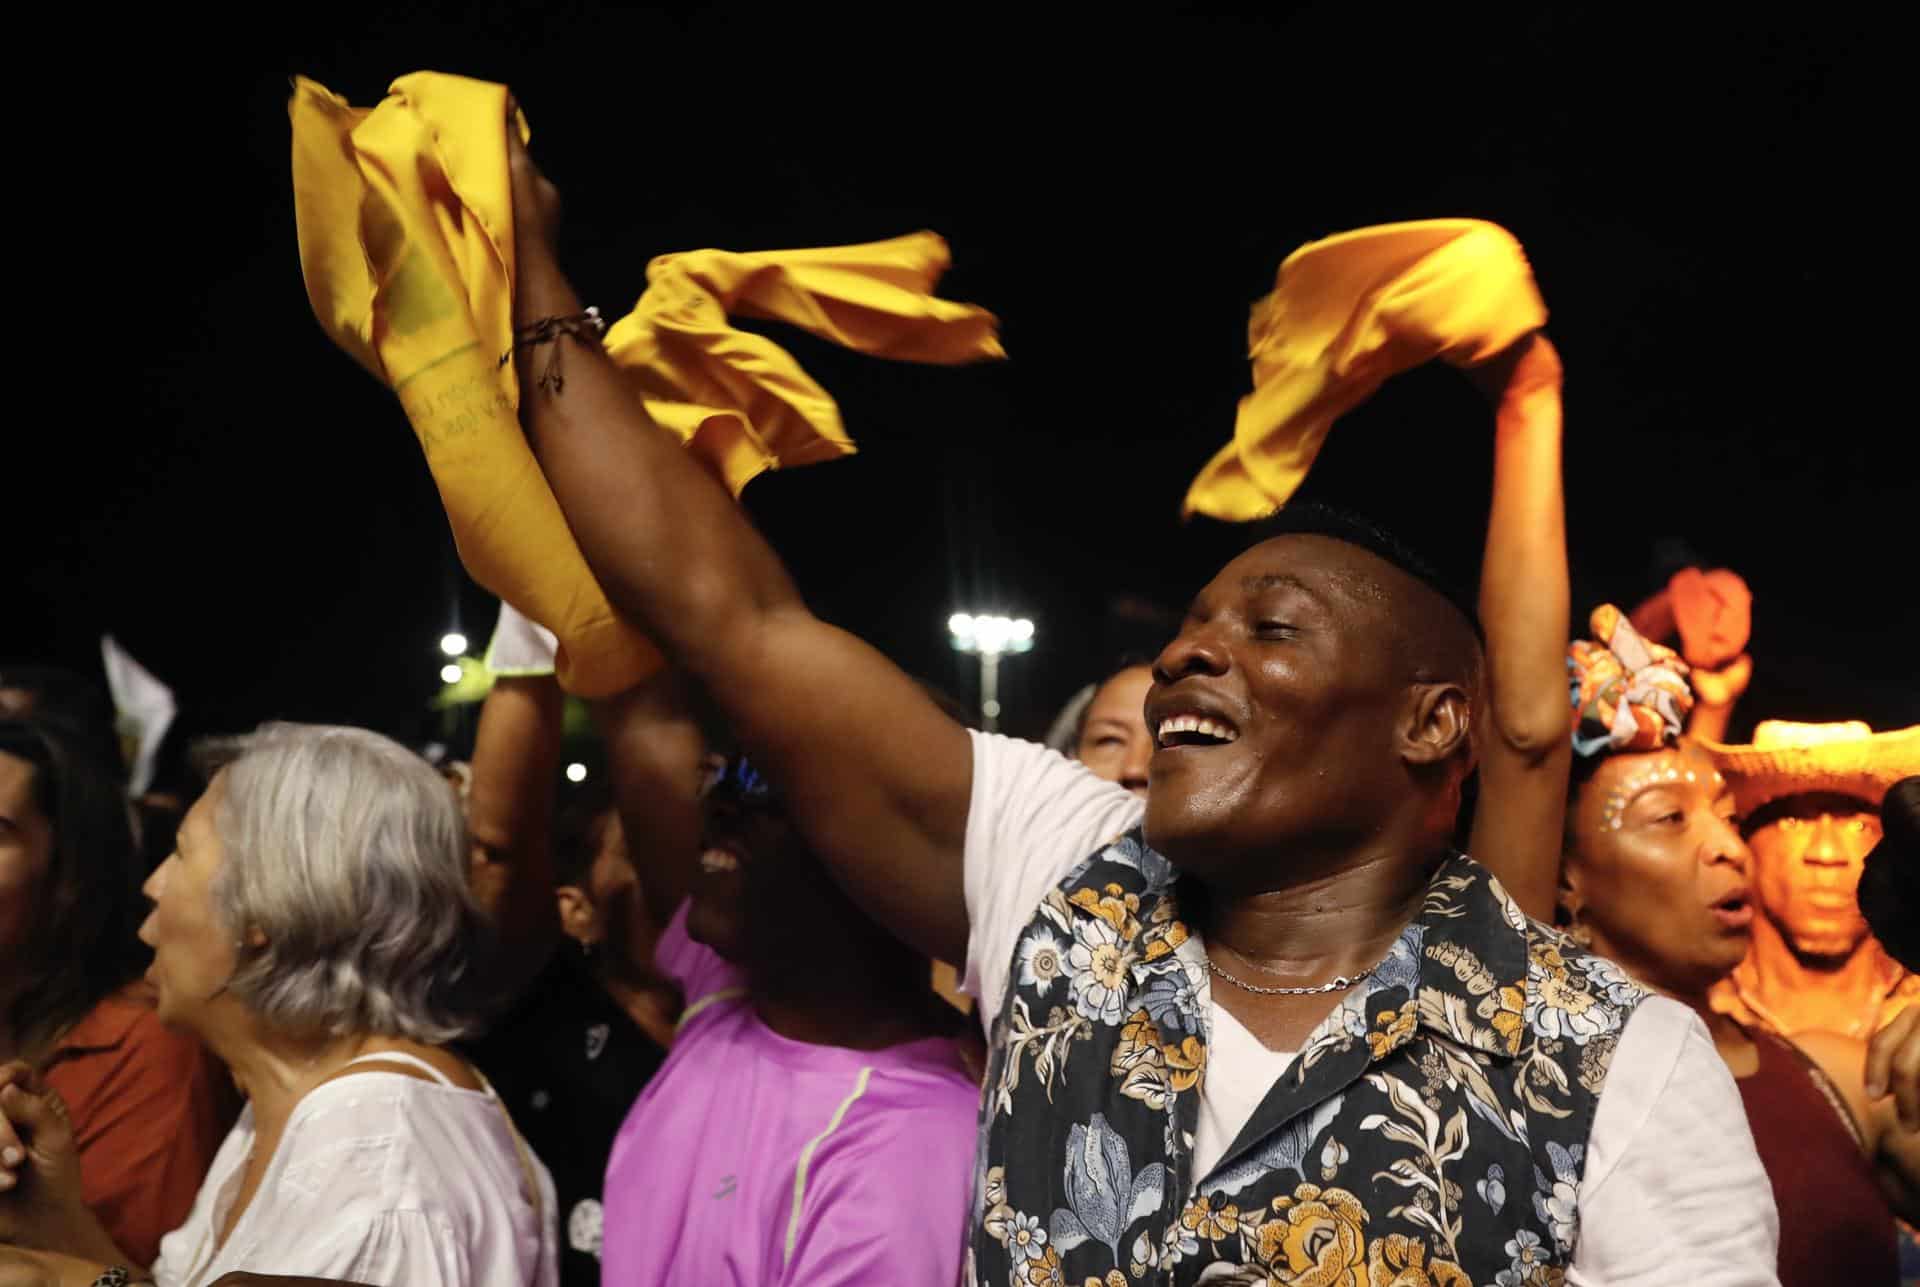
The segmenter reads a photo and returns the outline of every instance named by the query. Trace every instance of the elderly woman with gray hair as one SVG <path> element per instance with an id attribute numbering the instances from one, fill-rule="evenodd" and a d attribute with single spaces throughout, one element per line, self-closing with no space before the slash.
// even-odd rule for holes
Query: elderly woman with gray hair
<path id="1" fill-rule="evenodd" d="M 185 1224 L 164 1239 L 150 1278 L 163 1286 L 208 1284 L 234 1270 L 311 1275 L 379 1284 L 550 1285 L 556 1280 L 552 1179 L 524 1145 L 492 1087 L 444 1045 L 475 1027 L 481 917 L 468 889 L 469 840 L 458 802 L 433 768 L 390 740 L 362 730 L 280 724 L 207 748 L 216 774 L 181 826 L 177 848 L 144 887 L 155 907 L 139 933 L 156 951 L 150 976 L 163 1021 L 198 1035 L 229 1067 L 249 1103 L 214 1161 Z M 143 1281 L 80 1201 L 65 1108 L 21 1067 L 0 1070 L 0 1165 L 19 1173 L 14 1242 L 39 1249 L 52 1282 Z"/>

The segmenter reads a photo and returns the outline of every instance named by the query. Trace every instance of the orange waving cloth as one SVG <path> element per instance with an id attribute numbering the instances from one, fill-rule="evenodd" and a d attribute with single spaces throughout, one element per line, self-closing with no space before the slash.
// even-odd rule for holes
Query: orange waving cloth
<path id="1" fill-rule="evenodd" d="M 516 372 L 499 361 L 512 343 L 513 227 L 506 145 L 508 90 L 502 85 L 424 71 L 398 79 L 379 106 L 356 109 L 315 82 L 297 78 L 290 108 L 296 216 L 303 274 L 315 314 L 334 341 L 399 395 L 441 494 L 463 562 L 478 582 L 559 637 L 557 673 L 570 692 L 597 697 L 629 687 L 661 664 L 653 646 L 614 613 L 580 553 L 518 424 Z M 728 326 L 729 312 L 791 323 L 851 348 L 889 358 L 948 364 L 1003 356 L 992 314 L 930 294 L 950 261 L 944 241 L 926 232 L 872 245 L 752 254 L 708 250 L 659 257 L 648 268 L 649 287 L 632 313 L 611 326 L 606 346 L 652 417 L 674 432 L 736 492 L 762 470 L 832 458 L 855 450 L 832 399 L 777 344 Z"/>
<path id="2" fill-rule="evenodd" d="M 1547 313 L 1521 246 L 1505 229 L 1476 219 L 1440 219 L 1375 226 L 1335 235 L 1300 247 L 1282 263 L 1274 292 L 1255 304 L 1248 331 L 1255 388 L 1239 404 L 1233 440 L 1210 461 L 1191 486 L 1182 510 L 1236 522 L 1264 517 L 1286 502 L 1304 480 L 1336 419 L 1364 402 L 1390 377 L 1438 358 L 1465 367 L 1487 360 L 1545 323 Z"/>

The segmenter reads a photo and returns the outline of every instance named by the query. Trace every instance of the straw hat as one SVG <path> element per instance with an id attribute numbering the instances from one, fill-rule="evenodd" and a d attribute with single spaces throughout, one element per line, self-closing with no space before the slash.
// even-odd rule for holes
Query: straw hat
<path id="1" fill-rule="evenodd" d="M 1756 729 L 1753 744 L 1737 746 L 1703 743 L 1733 787 L 1738 809 L 1745 814 L 1786 796 L 1833 793 L 1861 800 L 1877 809 L 1892 783 L 1920 773 L 1920 725 L 1875 734 L 1865 722 L 1806 724 L 1763 720 Z"/>

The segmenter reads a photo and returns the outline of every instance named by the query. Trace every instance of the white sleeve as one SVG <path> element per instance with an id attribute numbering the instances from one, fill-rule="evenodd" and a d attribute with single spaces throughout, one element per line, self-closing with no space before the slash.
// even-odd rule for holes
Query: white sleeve
<path id="1" fill-rule="evenodd" d="M 1699 1287 L 1777 1287 L 1778 1216 L 1770 1183 L 1756 1152 L 1739 1089 L 1698 1016 L 1678 1002 L 1659 996 L 1642 1002 L 1623 1030 L 1596 1110 L 1578 1199 L 1580 1230 L 1568 1287 L 1635 1287 L 1682 1282 Z"/>
<path id="2" fill-rule="evenodd" d="M 557 638 L 553 632 L 527 618 L 502 600 L 495 629 L 485 654 L 484 664 L 492 674 L 507 676 L 536 676 L 553 674 L 556 668 Z"/>
<path id="3" fill-rule="evenodd" d="M 998 735 L 972 732 L 973 776 L 964 847 L 964 887 L 970 930 L 962 987 L 976 999 L 982 1026 L 990 1030 L 1002 1002 L 1015 941 L 1049 891 L 1086 857 L 1139 822 L 1144 806 L 1137 796 L 1045 746 Z"/>

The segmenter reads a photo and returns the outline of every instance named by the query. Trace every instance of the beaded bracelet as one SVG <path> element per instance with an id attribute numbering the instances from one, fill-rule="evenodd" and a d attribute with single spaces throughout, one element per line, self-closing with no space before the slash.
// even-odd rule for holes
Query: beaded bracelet
<path id="1" fill-rule="evenodd" d="M 551 343 L 563 335 L 598 343 L 608 328 L 597 307 L 590 306 L 583 313 L 547 317 L 515 330 L 513 346 L 500 359 L 500 366 L 505 367 L 519 350 Z M 536 383 L 536 387 L 553 396 L 558 395 L 564 387 L 564 378 L 560 370 L 562 346 L 556 345 Z"/>

